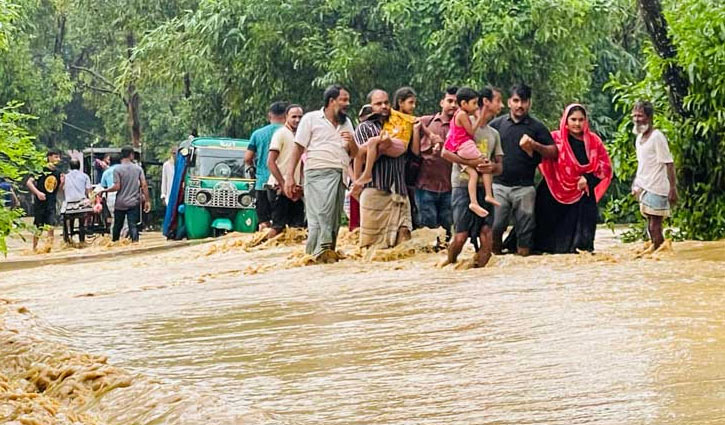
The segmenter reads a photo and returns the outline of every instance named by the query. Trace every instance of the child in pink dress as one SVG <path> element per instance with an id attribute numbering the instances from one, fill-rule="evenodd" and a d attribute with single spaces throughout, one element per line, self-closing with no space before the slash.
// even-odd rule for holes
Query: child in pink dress
<path id="1" fill-rule="evenodd" d="M 475 160 L 484 156 L 477 146 L 474 140 L 476 130 L 485 124 L 483 114 L 478 113 L 475 123 L 471 123 L 470 115 L 476 115 L 479 108 L 479 95 L 474 89 L 463 87 L 456 92 L 456 101 L 459 107 L 450 125 L 450 129 L 444 147 L 447 151 L 455 153 L 464 160 Z M 469 207 L 473 212 L 482 217 L 488 216 L 489 212 L 478 204 L 477 191 L 477 185 L 479 174 L 475 168 L 464 167 L 464 171 L 469 175 L 468 188 L 470 202 Z M 486 194 L 485 201 L 493 205 L 500 206 L 493 195 L 491 174 L 482 174 Z M 488 162 L 488 157 L 483 159 Z"/>

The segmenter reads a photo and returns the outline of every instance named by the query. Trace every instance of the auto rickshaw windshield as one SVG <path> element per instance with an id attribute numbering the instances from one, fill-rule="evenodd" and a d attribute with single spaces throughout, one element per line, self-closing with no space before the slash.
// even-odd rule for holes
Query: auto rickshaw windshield
<path id="1" fill-rule="evenodd" d="M 195 164 L 191 171 L 192 175 L 198 177 L 233 178 L 247 178 L 245 171 L 244 157 L 245 153 L 245 149 L 197 148 L 195 154 Z"/>

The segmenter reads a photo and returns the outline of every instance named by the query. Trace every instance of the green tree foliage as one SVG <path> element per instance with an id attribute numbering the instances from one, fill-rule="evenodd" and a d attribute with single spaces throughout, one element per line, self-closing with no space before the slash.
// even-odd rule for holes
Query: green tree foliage
<path id="1" fill-rule="evenodd" d="M 17 183 L 26 175 L 40 169 L 44 157 L 36 149 L 33 143 L 33 138 L 21 124 L 32 118 L 17 111 L 22 105 L 16 102 L 0 108 L 0 177 L 12 183 Z M 14 42 L 13 38 L 15 29 L 13 25 L 20 15 L 18 6 L 4 0 L 0 0 L 0 55 L 6 55 L 10 44 Z M 18 233 L 24 226 L 21 219 L 25 212 L 18 208 L 10 209 L 0 203 L 0 250 L 4 255 L 7 251 L 6 238 L 13 233 Z M 0 190 L 0 197 L 4 196 L 2 190 Z"/>
<path id="2" fill-rule="evenodd" d="M 680 230 L 680 236 L 690 239 L 715 239 L 725 237 L 725 140 L 725 5 L 699 0 L 684 0 L 665 4 L 665 14 L 669 27 L 669 33 L 677 50 L 676 64 L 686 71 L 690 86 L 684 104 L 687 116 L 678 115 L 668 100 L 668 89 L 663 82 L 663 72 L 667 64 L 649 46 L 644 51 L 646 59 L 644 79 L 638 81 L 615 76 L 610 85 L 621 112 L 628 113 L 636 99 L 647 99 L 655 103 L 657 113 L 654 124 L 667 135 L 676 163 L 681 202 L 675 209 L 671 224 Z M 619 134 L 610 147 L 620 179 L 631 182 L 636 172 L 636 162 L 630 121 L 626 120 L 621 123 Z M 608 204 L 608 213 L 611 220 L 623 217 L 633 218 L 637 217 L 635 200 L 623 197 Z"/>

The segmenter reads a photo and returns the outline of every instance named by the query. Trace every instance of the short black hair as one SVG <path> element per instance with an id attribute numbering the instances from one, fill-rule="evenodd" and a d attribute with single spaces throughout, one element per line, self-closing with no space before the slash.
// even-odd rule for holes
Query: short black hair
<path id="1" fill-rule="evenodd" d="M 495 87 L 488 85 L 479 90 L 479 94 L 481 99 L 481 104 L 483 98 L 487 99 L 491 102 L 495 96 L 496 93 L 502 93 L 501 90 Z"/>
<path id="2" fill-rule="evenodd" d="M 442 94 L 441 98 L 445 98 L 446 95 L 451 95 L 455 96 L 456 95 L 458 90 L 458 86 L 452 85 L 446 88 Z"/>
<path id="3" fill-rule="evenodd" d="M 293 109 L 298 108 L 304 111 L 303 107 L 301 105 L 297 104 L 292 104 L 288 105 L 285 111 L 285 116 L 289 114 L 289 112 Z"/>
<path id="4" fill-rule="evenodd" d="M 639 110 L 643 111 L 648 118 L 652 118 L 654 114 L 654 108 L 653 104 L 649 101 L 643 100 L 638 100 L 634 105 L 633 109 L 635 110 Z"/>
<path id="5" fill-rule="evenodd" d="M 69 166 L 71 170 L 79 170 L 80 168 L 80 162 L 78 159 L 74 158 L 69 161 Z"/>
<path id="6" fill-rule="evenodd" d="M 325 90 L 323 94 L 323 98 L 324 106 L 327 107 L 331 100 L 337 99 L 342 91 L 348 91 L 346 88 L 339 84 L 335 84 L 328 86 Z"/>
<path id="7" fill-rule="evenodd" d="M 46 157 L 48 157 L 56 155 L 60 156 L 61 155 L 59 150 L 53 149 L 49 149 L 47 152 Z"/>
<path id="8" fill-rule="evenodd" d="M 527 85 L 523 83 L 518 83 L 513 85 L 510 89 L 510 96 L 517 95 L 520 99 L 525 101 L 531 99 L 532 93 L 532 88 Z"/>
<path id="9" fill-rule="evenodd" d="M 268 112 L 272 115 L 278 117 L 284 116 L 286 112 L 287 107 L 289 103 L 285 101 L 277 101 L 273 103 L 269 106 Z"/>
<path id="10" fill-rule="evenodd" d="M 456 95 L 456 102 L 459 106 L 462 102 L 466 101 L 466 102 L 476 98 L 480 97 L 478 92 L 473 89 L 469 87 L 462 87 L 457 90 Z"/>
<path id="11" fill-rule="evenodd" d="M 374 93 L 380 92 L 385 93 L 387 97 L 387 93 L 385 90 L 377 88 L 376 88 L 374 89 L 373 89 L 368 93 L 366 97 L 367 103 L 371 103 L 372 99 L 372 97 L 376 94 Z"/>
<path id="12" fill-rule="evenodd" d="M 132 147 L 128 146 L 124 146 L 121 150 L 121 159 L 125 159 L 131 157 L 131 159 L 134 155 L 134 150 Z"/>
<path id="13" fill-rule="evenodd" d="M 114 155 L 112 155 L 110 161 L 110 165 L 116 165 L 120 163 L 120 159 L 118 156 Z"/>
<path id="14" fill-rule="evenodd" d="M 399 110 L 399 104 L 412 97 L 417 97 L 417 95 L 413 88 L 408 86 L 397 89 L 394 93 L 393 98 L 393 109 Z"/>

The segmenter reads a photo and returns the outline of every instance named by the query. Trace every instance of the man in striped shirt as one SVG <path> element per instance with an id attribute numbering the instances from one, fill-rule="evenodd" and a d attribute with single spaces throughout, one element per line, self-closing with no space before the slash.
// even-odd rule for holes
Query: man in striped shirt
<path id="1" fill-rule="evenodd" d="M 360 243 L 362 247 L 377 245 L 385 247 L 391 247 L 410 239 L 410 232 L 412 227 L 411 214 L 411 208 L 405 181 L 405 154 L 395 158 L 383 155 L 374 163 L 372 171 L 373 181 L 365 185 L 360 196 L 361 222 Z M 369 94 L 367 103 L 371 105 L 373 113 L 367 120 L 361 123 L 355 132 L 355 142 L 360 145 L 379 137 L 384 123 L 390 117 L 390 103 L 388 94 L 384 91 L 379 89 L 374 89 Z M 411 145 L 411 149 L 415 150 L 415 146 Z"/>

